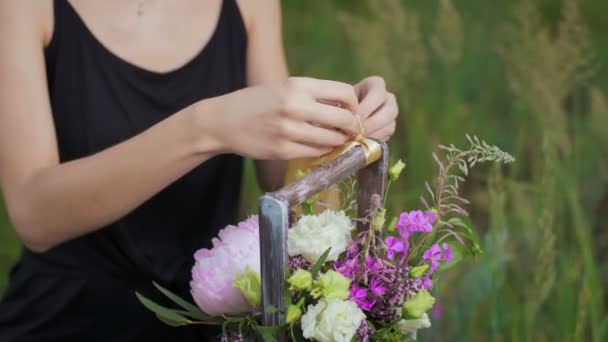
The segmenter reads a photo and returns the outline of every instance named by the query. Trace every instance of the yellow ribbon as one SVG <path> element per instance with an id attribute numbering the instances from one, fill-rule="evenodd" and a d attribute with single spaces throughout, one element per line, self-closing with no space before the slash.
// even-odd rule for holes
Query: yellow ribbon
<path id="1" fill-rule="evenodd" d="M 366 161 L 366 166 L 378 160 L 381 156 L 382 152 L 381 145 L 376 141 L 363 136 L 363 126 L 359 117 L 355 115 L 358 125 L 357 133 L 353 134 L 346 143 L 332 151 L 318 158 L 312 162 L 312 166 L 319 166 L 330 162 L 354 148 L 360 146 L 365 153 Z"/>
<path id="2" fill-rule="evenodd" d="M 380 159 L 382 153 L 382 149 L 379 143 L 375 140 L 364 137 L 362 124 L 359 118 L 355 115 L 357 119 L 358 127 L 357 133 L 353 134 L 346 143 L 338 147 L 334 150 L 324 155 L 317 158 L 312 158 L 293 160 L 288 163 L 288 168 L 286 178 L 286 185 L 294 181 L 298 178 L 298 173 L 312 168 L 316 168 L 332 161 L 354 148 L 360 146 L 365 154 L 366 160 L 366 166 Z"/>

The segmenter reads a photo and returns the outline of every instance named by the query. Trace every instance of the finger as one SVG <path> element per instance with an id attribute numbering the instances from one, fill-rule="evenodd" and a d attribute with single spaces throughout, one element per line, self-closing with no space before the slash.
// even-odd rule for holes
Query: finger
<path id="1" fill-rule="evenodd" d="M 374 132 L 367 136 L 370 136 L 368 137 L 379 139 L 383 141 L 388 141 L 389 138 L 395 133 L 396 127 L 396 123 L 394 120 L 392 123 L 386 126 L 381 129 Z"/>
<path id="2" fill-rule="evenodd" d="M 368 135 L 372 134 L 386 126 L 395 121 L 398 115 L 398 108 L 396 100 L 394 94 L 389 93 L 388 99 L 373 115 L 363 122 L 363 125 L 365 129 L 365 133 Z"/>
<path id="3" fill-rule="evenodd" d="M 363 99 L 364 100 L 360 103 L 356 112 L 362 120 L 364 120 L 371 116 L 386 102 L 388 98 L 388 94 L 383 90 L 375 89 L 371 89 Z"/>
<path id="4" fill-rule="evenodd" d="M 371 85 L 372 86 L 381 86 L 382 88 L 386 88 L 385 80 L 380 76 L 370 76 L 361 80 L 361 81 L 354 85 L 356 91 L 359 96 L 364 95 L 366 91 L 367 92 Z"/>
<path id="5" fill-rule="evenodd" d="M 346 109 L 326 104 L 319 103 L 314 101 L 302 101 L 297 106 L 297 108 L 292 108 L 290 115 L 298 120 L 308 122 L 315 125 L 329 128 L 338 129 L 348 134 L 356 133 L 358 129 L 358 123 L 353 113 Z"/>
<path id="6" fill-rule="evenodd" d="M 306 122 L 290 121 L 285 124 L 286 135 L 285 138 L 295 142 L 307 145 L 313 145 L 319 147 L 328 147 L 332 148 L 343 144 L 347 141 L 347 136 L 336 130 L 316 126 Z"/>
<path id="7" fill-rule="evenodd" d="M 309 158 L 318 157 L 323 155 L 331 151 L 331 148 L 319 147 L 317 146 L 304 144 L 291 141 L 288 141 L 283 143 L 281 150 L 276 159 L 281 160 L 289 160 L 303 158 Z"/>
<path id="8" fill-rule="evenodd" d="M 389 98 L 389 94 L 386 90 L 384 80 L 380 77 L 371 77 L 365 80 L 365 85 L 360 98 L 360 101 L 357 112 L 362 120 L 370 116 L 380 108 Z"/>
<path id="9" fill-rule="evenodd" d="M 332 103 L 340 103 L 345 108 L 353 112 L 357 109 L 358 103 L 358 99 L 355 91 L 352 85 L 340 82 L 328 80 L 322 80 L 311 78 L 299 78 L 297 81 L 297 87 L 300 87 L 306 91 L 316 100 L 324 101 Z"/>

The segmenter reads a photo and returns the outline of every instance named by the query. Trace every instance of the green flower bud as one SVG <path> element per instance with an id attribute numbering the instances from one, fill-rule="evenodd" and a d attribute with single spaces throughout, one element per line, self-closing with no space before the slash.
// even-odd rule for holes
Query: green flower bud
<path id="1" fill-rule="evenodd" d="M 378 212 L 374 217 L 372 220 L 371 224 L 373 229 L 378 232 L 381 232 L 386 220 L 386 209 L 384 208 Z"/>
<path id="2" fill-rule="evenodd" d="M 316 283 L 316 287 L 312 292 L 313 297 L 317 298 L 321 295 L 325 300 L 336 299 L 345 300 L 349 295 L 350 281 L 348 278 L 337 272 L 331 270 L 321 275 Z"/>
<path id="3" fill-rule="evenodd" d="M 236 276 L 233 281 L 233 287 L 239 290 L 243 296 L 249 304 L 255 307 L 259 307 L 261 304 L 261 284 L 260 275 L 247 266 L 244 272 Z"/>
<path id="4" fill-rule="evenodd" d="M 483 250 L 480 245 L 476 242 L 474 242 L 472 246 L 472 254 L 475 256 L 483 254 Z"/>
<path id="5" fill-rule="evenodd" d="M 399 177 L 406 165 L 402 160 L 400 160 L 392 166 L 389 170 L 389 176 L 391 181 L 396 181 Z"/>
<path id="6" fill-rule="evenodd" d="M 424 264 L 424 265 L 417 266 L 412 268 L 410 272 L 410 276 L 413 278 L 419 278 L 426 274 L 426 273 L 429 269 L 429 265 L 428 264 Z"/>
<path id="7" fill-rule="evenodd" d="M 299 291 L 311 289 L 313 284 L 313 280 L 312 275 L 309 271 L 302 269 L 298 269 L 289 277 L 288 282 L 290 285 L 290 291 Z"/>
<path id="8" fill-rule="evenodd" d="M 290 304 L 287 308 L 286 319 L 286 323 L 290 324 L 298 319 L 302 316 L 302 312 L 300 308 L 296 305 Z"/>
<path id="9" fill-rule="evenodd" d="M 396 225 L 398 218 L 395 216 L 393 216 L 390 222 L 387 227 L 387 232 L 390 234 L 394 233 L 396 230 Z"/>
<path id="10" fill-rule="evenodd" d="M 403 316 L 413 319 L 418 319 L 435 304 L 435 299 L 429 292 L 425 291 L 420 291 L 404 303 L 402 311 Z"/>

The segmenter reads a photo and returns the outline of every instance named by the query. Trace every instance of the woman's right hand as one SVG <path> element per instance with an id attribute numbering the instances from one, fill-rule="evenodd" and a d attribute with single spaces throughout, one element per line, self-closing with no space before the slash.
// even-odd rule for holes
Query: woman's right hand
<path id="1" fill-rule="evenodd" d="M 349 135 L 355 132 L 357 124 L 354 112 L 358 105 L 357 95 L 352 85 L 333 81 L 299 77 L 292 77 L 281 83 L 255 86 L 202 102 L 212 106 L 202 111 L 200 124 L 218 145 L 219 153 L 233 153 L 257 159 L 284 160 L 319 156 L 344 143 Z"/>

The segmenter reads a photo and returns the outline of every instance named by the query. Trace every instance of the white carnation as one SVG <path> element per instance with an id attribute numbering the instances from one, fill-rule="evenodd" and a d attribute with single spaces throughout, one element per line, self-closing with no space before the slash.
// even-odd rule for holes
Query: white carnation
<path id="1" fill-rule="evenodd" d="M 309 305 L 306 313 L 301 320 L 303 336 L 308 339 L 312 339 L 322 342 L 350 342 L 364 319 L 365 315 L 354 302 L 336 299 L 332 299 L 328 301 L 321 301 L 314 305 Z"/>
<path id="2" fill-rule="evenodd" d="M 414 334 L 420 329 L 427 328 L 431 327 L 431 323 L 428 316 L 425 312 L 420 318 L 416 319 L 402 319 L 396 323 L 395 328 L 402 334 Z"/>
<path id="3" fill-rule="evenodd" d="M 331 250 L 326 261 L 335 261 L 339 259 L 340 254 L 344 252 L 352 240 L 351 234 L 354 228 L 353 224 L 343 211 L 337 212 L 328 209 L 318 215 L 308 215 L 302 216 L 299 220 L 288 232 L 288 251 L 290 256 L 301 255 L 309 262 L 315 263 L 322 254 L 331 246 Z"/>

